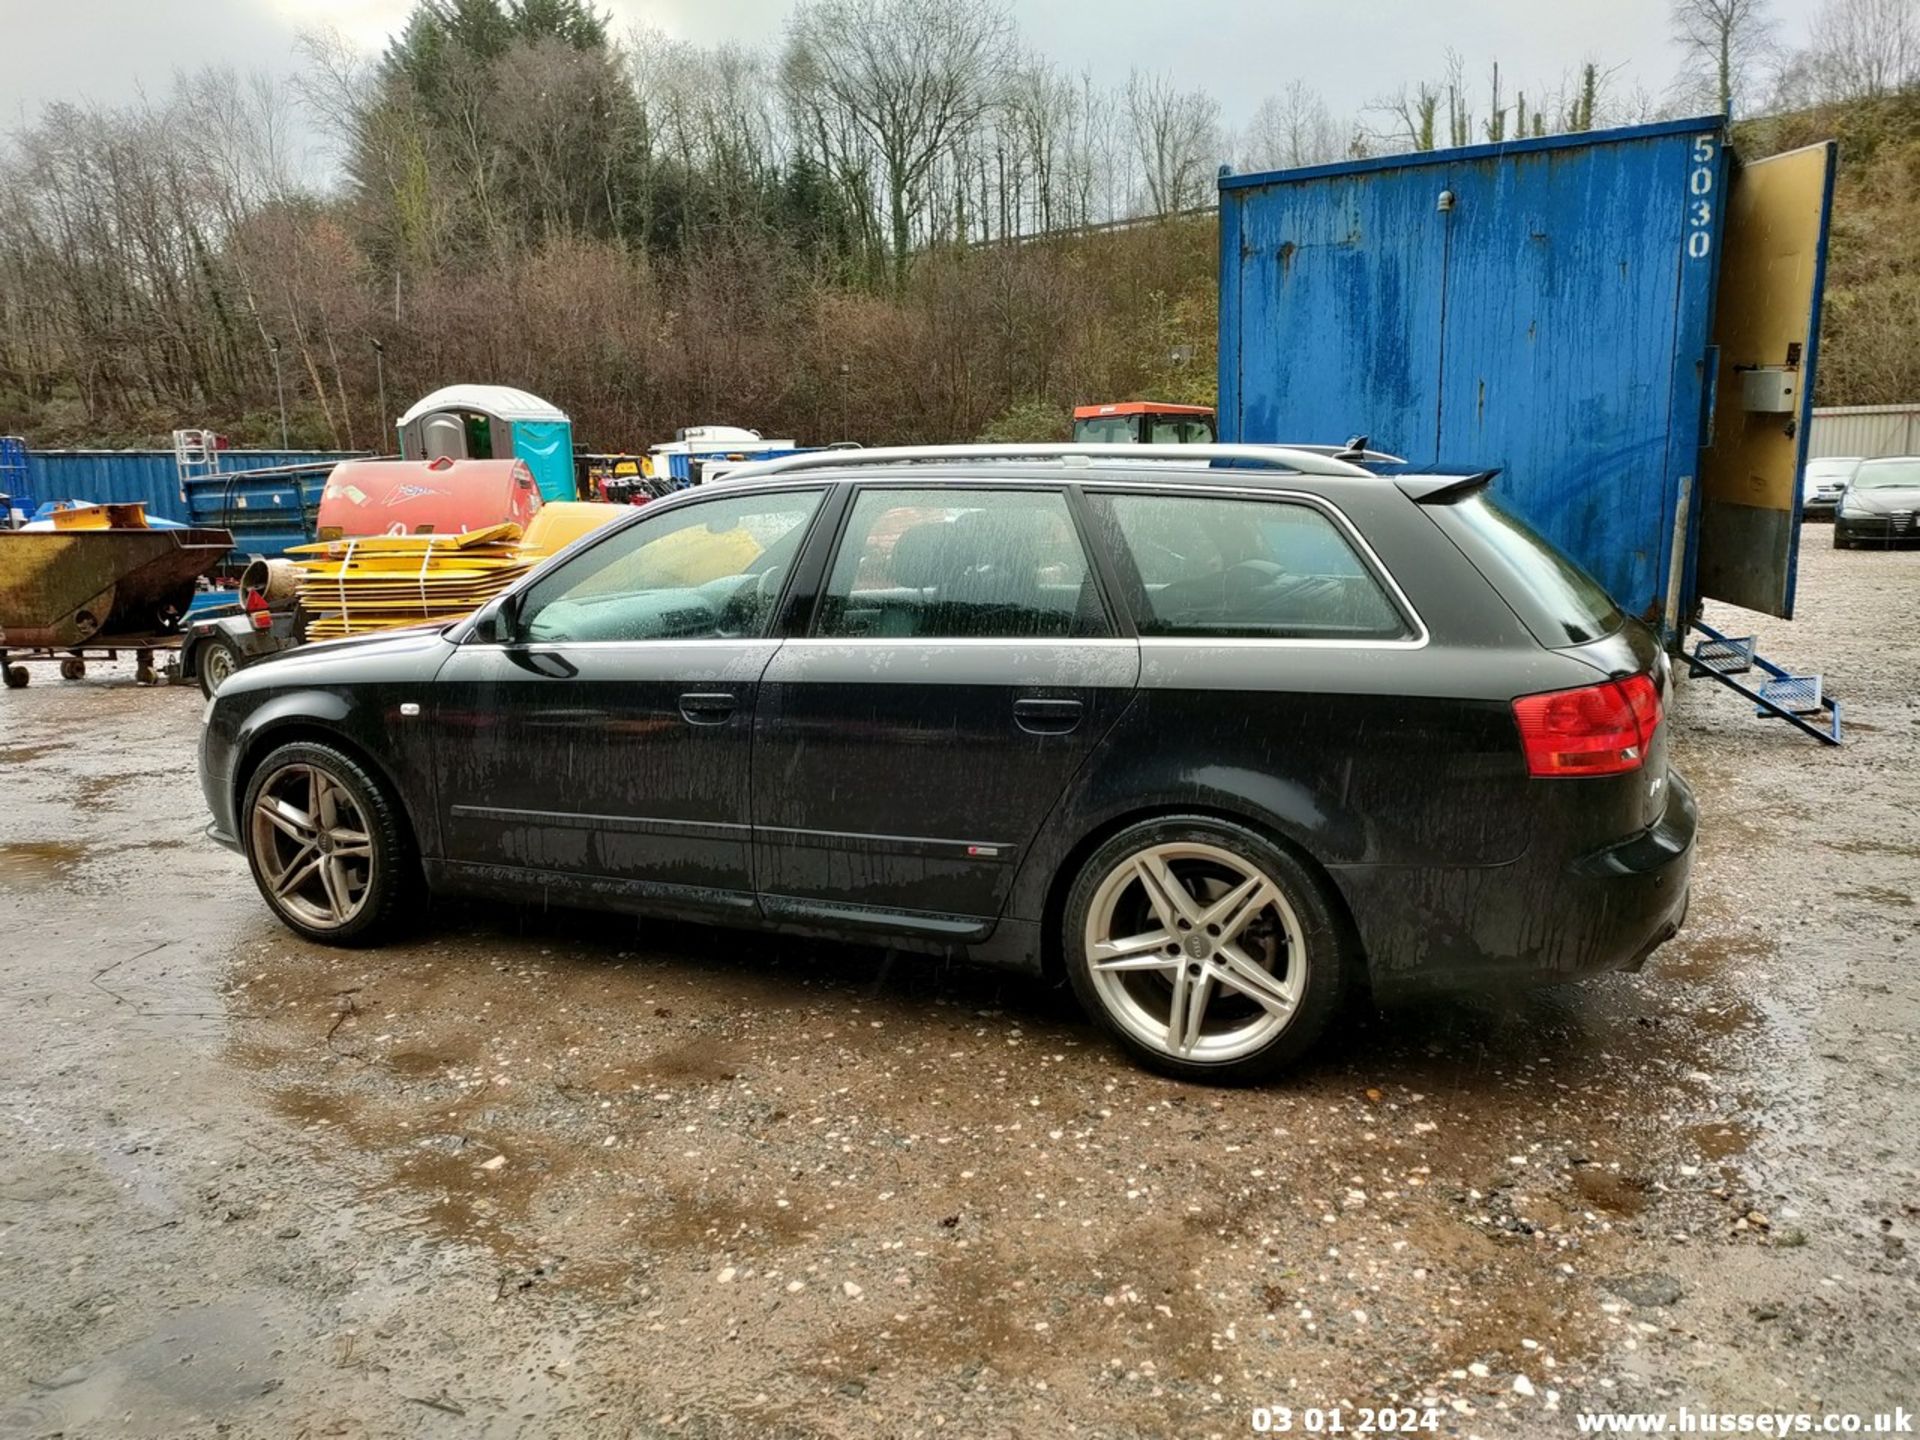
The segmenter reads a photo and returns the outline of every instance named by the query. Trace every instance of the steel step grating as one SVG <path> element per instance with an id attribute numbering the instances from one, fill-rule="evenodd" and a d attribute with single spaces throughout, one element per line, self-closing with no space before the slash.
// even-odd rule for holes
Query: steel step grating
<path id="1" fill-rule="evenodd" d="M 1801 715 L 1817 712 L 1823 708 L 1823 687 L 1821 675 L 1806 676 L 1790 676 L 1770 681 L 1760 687 L 1758 692 L 1761 697 L 1782 709 Z M 1764 706 L 1756 706 L 1756 715 L 1762 718 L 1772 718 L 1775 713 Z"/>
<path id="2" fill-rule="evenodd" d="M 1690 674 L 1695 677 L 1708 674 L 1729 675 L 1745 673 L 1753 668 L 1757 636 L 1723 637 L 1702 640 L 1690 654 Z"/>

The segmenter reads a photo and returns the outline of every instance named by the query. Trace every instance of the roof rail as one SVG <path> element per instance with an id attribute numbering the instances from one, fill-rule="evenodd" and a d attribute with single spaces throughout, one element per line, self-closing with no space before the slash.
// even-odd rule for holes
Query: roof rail
<path id="1" fill-rule="evenodd" d="M 909 446 L 820 451 L 736 465 L 723 474 L 727 482 L 809 470 L 977 460 L 1183 460 L 1197 463 L 1227 460 L 1268 465 L 1296 473 L 1326 476 L 1367 477 L 1372 473 L 1351 462 L 1333 458 L 1339 446 L 1296 446 L 1236 444 L 1166 444 L 983 443 L 939 446 Z M 1391 462 L 1394 457 L 1379 455 L 1378 460 Z"/>

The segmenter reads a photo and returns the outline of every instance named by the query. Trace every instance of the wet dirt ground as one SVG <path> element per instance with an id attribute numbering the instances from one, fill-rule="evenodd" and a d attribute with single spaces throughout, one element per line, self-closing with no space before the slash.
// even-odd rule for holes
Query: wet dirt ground
<path id="1" fill-rule="evenodd" d="M 1920 1395 L 1920 1094 L 1913 1083 L 1920 1014 L 1920 554 L 1834 553 L 1810 531 L 1795 624 L 1711 611 L 1715 623 L 1756 625 L 1775 658 L 1818 665 L 1847 704 L 1849 746 L 1822 750 L 1704 681 L 1686 686 L 1673 723 L 1705 817 L 1690 927 L 1638 977 L 1354 1015 L 1304 1070 L 1261 1091 L 1211 1092 L 1139 1073 L 1102 1044 L 1060 991 L 992 973 L 857 950 L 571 914 L 443 909 L 404 946 L 354 954 L 304 945 L 269 919 L 239 859 L 205 841 L 192 757 L 202 702 L 190 689 L 138 689 L 126 666 L 0 698 L 0 997 L 9 1020 L 0 1084 L 0 1436 L 1229 1436 L 1249 1433 L 1254 1406 L 1437 1405 L 1442 1433 L 1572 1435 L 1580 1409 L 1884 1411 Z"/>

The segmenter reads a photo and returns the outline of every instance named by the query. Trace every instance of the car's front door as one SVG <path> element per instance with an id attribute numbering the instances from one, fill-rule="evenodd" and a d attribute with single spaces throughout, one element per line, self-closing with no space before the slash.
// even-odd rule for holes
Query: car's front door
<path id="1" fill-rule="evenodd" d="M 563 886 L 644 900 L 661 909 L 752 911 L 749 791 L 751 737 L 757 683 L 780 641 L 769 636 L 778 599 L 824 493 L 811 489 L 741 491 L 666 506 L 567 560 L 527 588 L 506 637 L 463 644 L 441 670 L 434 692 L 443 856 L 456 883 L 549 877 Z"/>
<path id="2" fill-rule="evenodd" d="M 979 932 L 999 914 L 1021 855 L 1075 771 L 1125 707 L 1139 677 L 1138 645 L 1116 634 L 1065 493 L 1057 488 L 892 483 L 856 490 L 808 631 L 783 645 L 763 678 L 756 723 L 753 787 L 757 877 L 763 909 L 774 919 L 898 927 L 903 921 L 952 939 Z"/>

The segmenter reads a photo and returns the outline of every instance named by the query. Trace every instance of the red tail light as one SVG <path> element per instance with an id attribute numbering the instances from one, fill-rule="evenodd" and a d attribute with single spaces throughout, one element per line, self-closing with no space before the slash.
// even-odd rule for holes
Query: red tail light
<path id="1" fill-rule="evenodd" d="M 1591 686 L 1522 697 L 1512 703 L 1530 773 L 1538 778 L 1622 774 L 1640 768 L 1663 716 L 1659 696 L 1651 676 L 1636 674 L 1619 681 L 1605 681 Z"/>
<path id="2" fill-rule="evenodd" d="M 247 615 L 252 628 L 258 631 L 264 631 L 271 628 L 273 621 L 269 604 L 263 593 L 256 589 L 247 589 L 243 591 L 242 608 Z"/>

